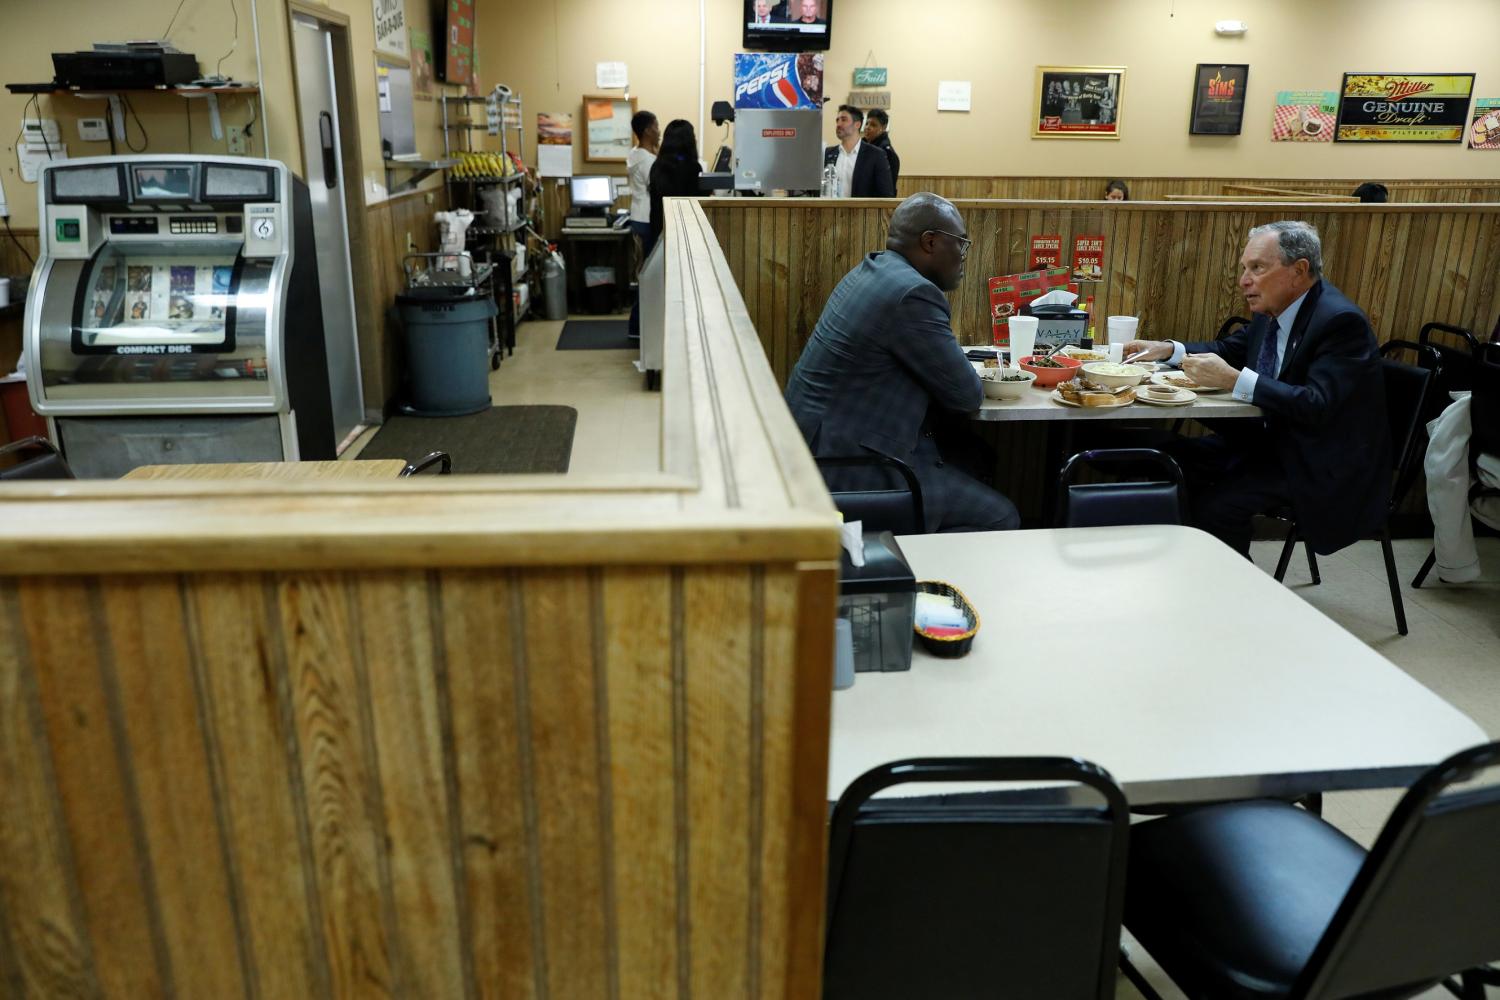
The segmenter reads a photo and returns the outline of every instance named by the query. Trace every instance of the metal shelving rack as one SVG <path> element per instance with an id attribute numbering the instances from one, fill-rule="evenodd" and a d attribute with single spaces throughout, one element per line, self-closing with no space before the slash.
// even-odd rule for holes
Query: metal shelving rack
<path id="1" fill-rule="evenodd" d="M 471 225 L 467 234 L 477 240 L 493 241 L 494 248 L 511 254 L 512 266 L 506 270 L 504 314 L 507 318 L 507 345 L 513 349 L 515 328 L 530 308 L 530 289 L 527 277 L 530 265 L 518 266 L 517 242 L 524 244 L 522 233 L 528 224 L 523 195 L 521 210 L 512 214 L 510 197 L 502 197 L 501 226 Z M 445 159 L 456 160 L 464 152 L 476 152 L 473 136 L 477 132 L 489 133 L 488 121 L 476 122 L 470 113 L 472 106 L 486 107 L 489 97 L 443 95 L 440 102 Z M 523 184 L 525 177 L 523 173 L 494 176 L 455 177 L 450 168 L 445 179 L 451 207 L 466 207 L 479 214 L 480 188 L 488 186 L 509 186 Z M 515 94 L 507 94 L 499 99 L 499 155 L 508 162 L 512 151 L 524 161 L 524 132 L 521 97 Z M 458 114 L 450 115 L 450 108 L 457 109 Z"/>

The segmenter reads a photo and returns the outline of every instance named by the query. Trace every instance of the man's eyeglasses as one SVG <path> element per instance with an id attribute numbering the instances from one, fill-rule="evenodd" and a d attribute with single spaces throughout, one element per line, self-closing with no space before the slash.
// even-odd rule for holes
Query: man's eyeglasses
<path id="1" fill-rule="evenodd" d="M 928 231 L 950 237 L 958 241 L 961 259 L 966 258 L 973 241 L 964 237 L 946 231 L 933 229 Z"/>

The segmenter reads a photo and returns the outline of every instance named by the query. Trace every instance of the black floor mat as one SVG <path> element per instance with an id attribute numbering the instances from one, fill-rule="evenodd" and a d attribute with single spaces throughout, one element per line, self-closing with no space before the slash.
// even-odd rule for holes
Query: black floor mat
<path id="1" fill-rule="evenodd" d="M 564 326 L 556 346 L 556 350 L 608 350 L 613 349 L 636 350 L 639 346 L 639 342 L 628 337 L 628 320 L 569 320 Z"/>
<path id="2" fill-rule="evenodd" d="M 528 405 L 520 406 L 497 406 L 478 414 L 454 417 L 422 417 L 399 415 L 390 417 L 359 455 L 361 459 L 400 458 L 413 463 L 433 451 L 446 451 L 453 459 L 453 474 L 567 473 L 578 412 L 573 407 L 550 405 Z"/>

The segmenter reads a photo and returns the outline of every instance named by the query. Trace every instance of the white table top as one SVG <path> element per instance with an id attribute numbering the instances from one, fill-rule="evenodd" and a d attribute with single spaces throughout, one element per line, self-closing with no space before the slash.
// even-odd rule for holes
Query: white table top
<path id="1" fill-rule="evenodd" d="M 1075 407 L 1058 403 L 1051 398 L 1053 389 L 1027 388 L 1018 400 L 998 400 L 985 398 L 982 407 L 973 415 L 974 419 L 985 421 L 1018 421 L 1144 419 L 1171 420 L 1181 418 L 1205 419 L 1251 417 L 1260 416 L 1261 410 L 1253 404 L 1236 400 L 1227 392 L 1198 395 L 1194 401 L 1186 405 L 1164 406 L 1138 401 L 1124 406 L 1110 407 Z"/>
<path id="2" fill-rule="evenodd" d="M 854 687 L 833 694 L 829 797 L 834 800 L 854 778 L 878 764 L 917 756 L 1077 756 L 1110 770 L 1133 805 L 1405 785 L 1423 769 L 1458 750 L 1488 739 L 1478 725 L 1269 576 L 1205 533 L 1181 526 L 1152 526 L 913 536 L 898 540 L 918 579 L 943 579 L 965 592 L 983 622 L 970 654 L 958 660 L 938 659 L 917 648 L 910 672 L 858 673 Z"/>

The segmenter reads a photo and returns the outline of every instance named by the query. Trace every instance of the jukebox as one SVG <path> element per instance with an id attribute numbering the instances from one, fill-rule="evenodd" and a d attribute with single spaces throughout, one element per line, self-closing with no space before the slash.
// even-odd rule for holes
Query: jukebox
<path id="1" fill-rule="evenodd" d="M 48 423 L 51 436 L 79 477 L 117 477 L 139 465 L 335 458 L 329 378 L 307 187 L 281 162 L 231 157 L 146 155 L 66 160 L 44 165 L 39 178 L 40 251 L 25 320 L 25 363 L 32 406 Z"/>

